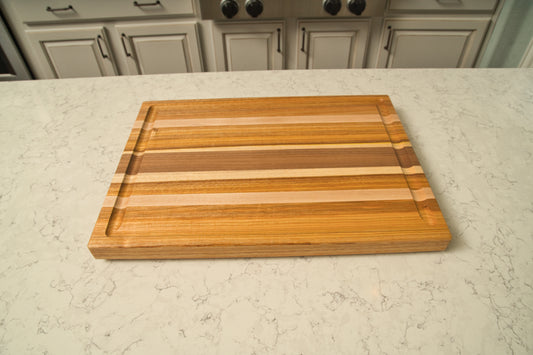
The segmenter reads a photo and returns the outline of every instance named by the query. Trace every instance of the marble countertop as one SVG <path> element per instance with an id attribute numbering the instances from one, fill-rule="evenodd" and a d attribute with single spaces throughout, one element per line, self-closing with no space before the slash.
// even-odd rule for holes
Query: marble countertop
<path id="1" fill-rule="evenodd" d="M 188 354 L 416 354 L 532 354 L 533 344 L 533 70 L 506 69 L 492 70 L 368 70 L 213 73 L 0 83 L 0 244 L 0 353 L 96 354 L 101 353 L 145 354 L 181 353 Z M 383 255 L 246 259 L 143 261 L 109 261 L 93 259 L 86 246 L 130 130 L 142 101 L 199 98 L 357 94 L 389 94 L 407 131 L 454 237 L 446 252 Z"/>

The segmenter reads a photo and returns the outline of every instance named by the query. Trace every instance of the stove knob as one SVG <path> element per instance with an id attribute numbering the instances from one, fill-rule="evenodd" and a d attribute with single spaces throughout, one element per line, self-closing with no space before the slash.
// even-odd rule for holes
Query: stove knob
<path id="1" fill-rule="evenodd" d="M 364 10 L 366 6 L 366 0 L 349 0 L 348 3 L 348 7 L 349 11 L 353 13 L 358 16 L 361 15 Z"/>
<path id="2" fill-rule="evenodd" d="M 220 4 L 221 10 L 225 17 L 229 19 L 233 18 L 238 12 L 239 10 L 239 6 L 236 0 L 222 0 Z"/>
<path id="3" fill-rule="evenodd" d="M 340 10 L 342 5 L 341 2 L 341 0 L 324 0 L 323 3 L 323 7 L 325 11 L 332 15 L 336 15 Z"/>
<path id="4" fill-rule="evenodd" d="M 260 15 L 263 11 L 263 4 L 262 0 L 247 0 L 245 4 L 245 7 L 248 14 L 254 18 Z"/>

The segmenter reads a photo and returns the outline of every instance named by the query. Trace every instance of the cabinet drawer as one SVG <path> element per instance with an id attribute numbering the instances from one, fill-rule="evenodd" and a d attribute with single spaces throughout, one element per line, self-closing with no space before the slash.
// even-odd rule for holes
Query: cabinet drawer
<path id="1" fill-rule="evenodd" d="M 499 0 L 389 0 L 389 10 L 394 11 L 493 11 Z"/>
<path id="2" fill-rule="evenodd" d="M 13 1 L 12 6 L 22 21 L 26 23 L 57 21 L 68 21 L 86 19 L 104 19 L 115 18 L 157 16 L 166 15 L 193 15 L 195 11 L 191 0 L 140 0 L 136 1 L 124 0 L 115 0 L 111 1 L 105 0 L 26 0 L 24 1 Z"/>

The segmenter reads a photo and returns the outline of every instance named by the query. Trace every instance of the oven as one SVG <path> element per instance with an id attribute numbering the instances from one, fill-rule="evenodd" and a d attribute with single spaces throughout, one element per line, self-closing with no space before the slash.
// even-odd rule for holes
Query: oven
<path id="1" fill-rule="evenodd" d="M 275 19 L 295 17 L 302 18 L 328 18 L 375 17 L 383 16 L 386 0 L 200 0 L 201 13 L 202 19 L 217 20 L 248 20 L 257 18 L 260 19 Z"/>

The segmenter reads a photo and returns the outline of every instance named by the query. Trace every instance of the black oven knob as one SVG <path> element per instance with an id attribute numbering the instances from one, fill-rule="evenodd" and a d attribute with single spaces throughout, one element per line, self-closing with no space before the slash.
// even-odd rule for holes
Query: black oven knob
<path id="1" fill-rule="evenodd" d="M 222 0 L 220 4 L 221 10 L 225 17 L 229 19 L 233 18 L 238 12 L 239 10 L 239 6 L 236 0 Z"/>
<path id="2" fill-rule="evenodd" d="M 324 0 L 323 3 L 323 7 L 325 11 L 332 15 L 336 15 L 340 10 L 342 5 L 341 2 L 341 0 Z"/>
<path id="3" fill-rule="evenodd" d="M 349 0 L 348 3 L 348 7 L 349 11 L 353 13 L 358 16 L 361 15 L 364 10 L 366 6 L 366 0 Z"/>
<path id="4" fill-rule="evenodd" d="M 262 0 L 247 0 L 245 4 L 245 7 L 248 14 L 254 18 L 260 15 L 263 11 L 263 4 Z"/>

